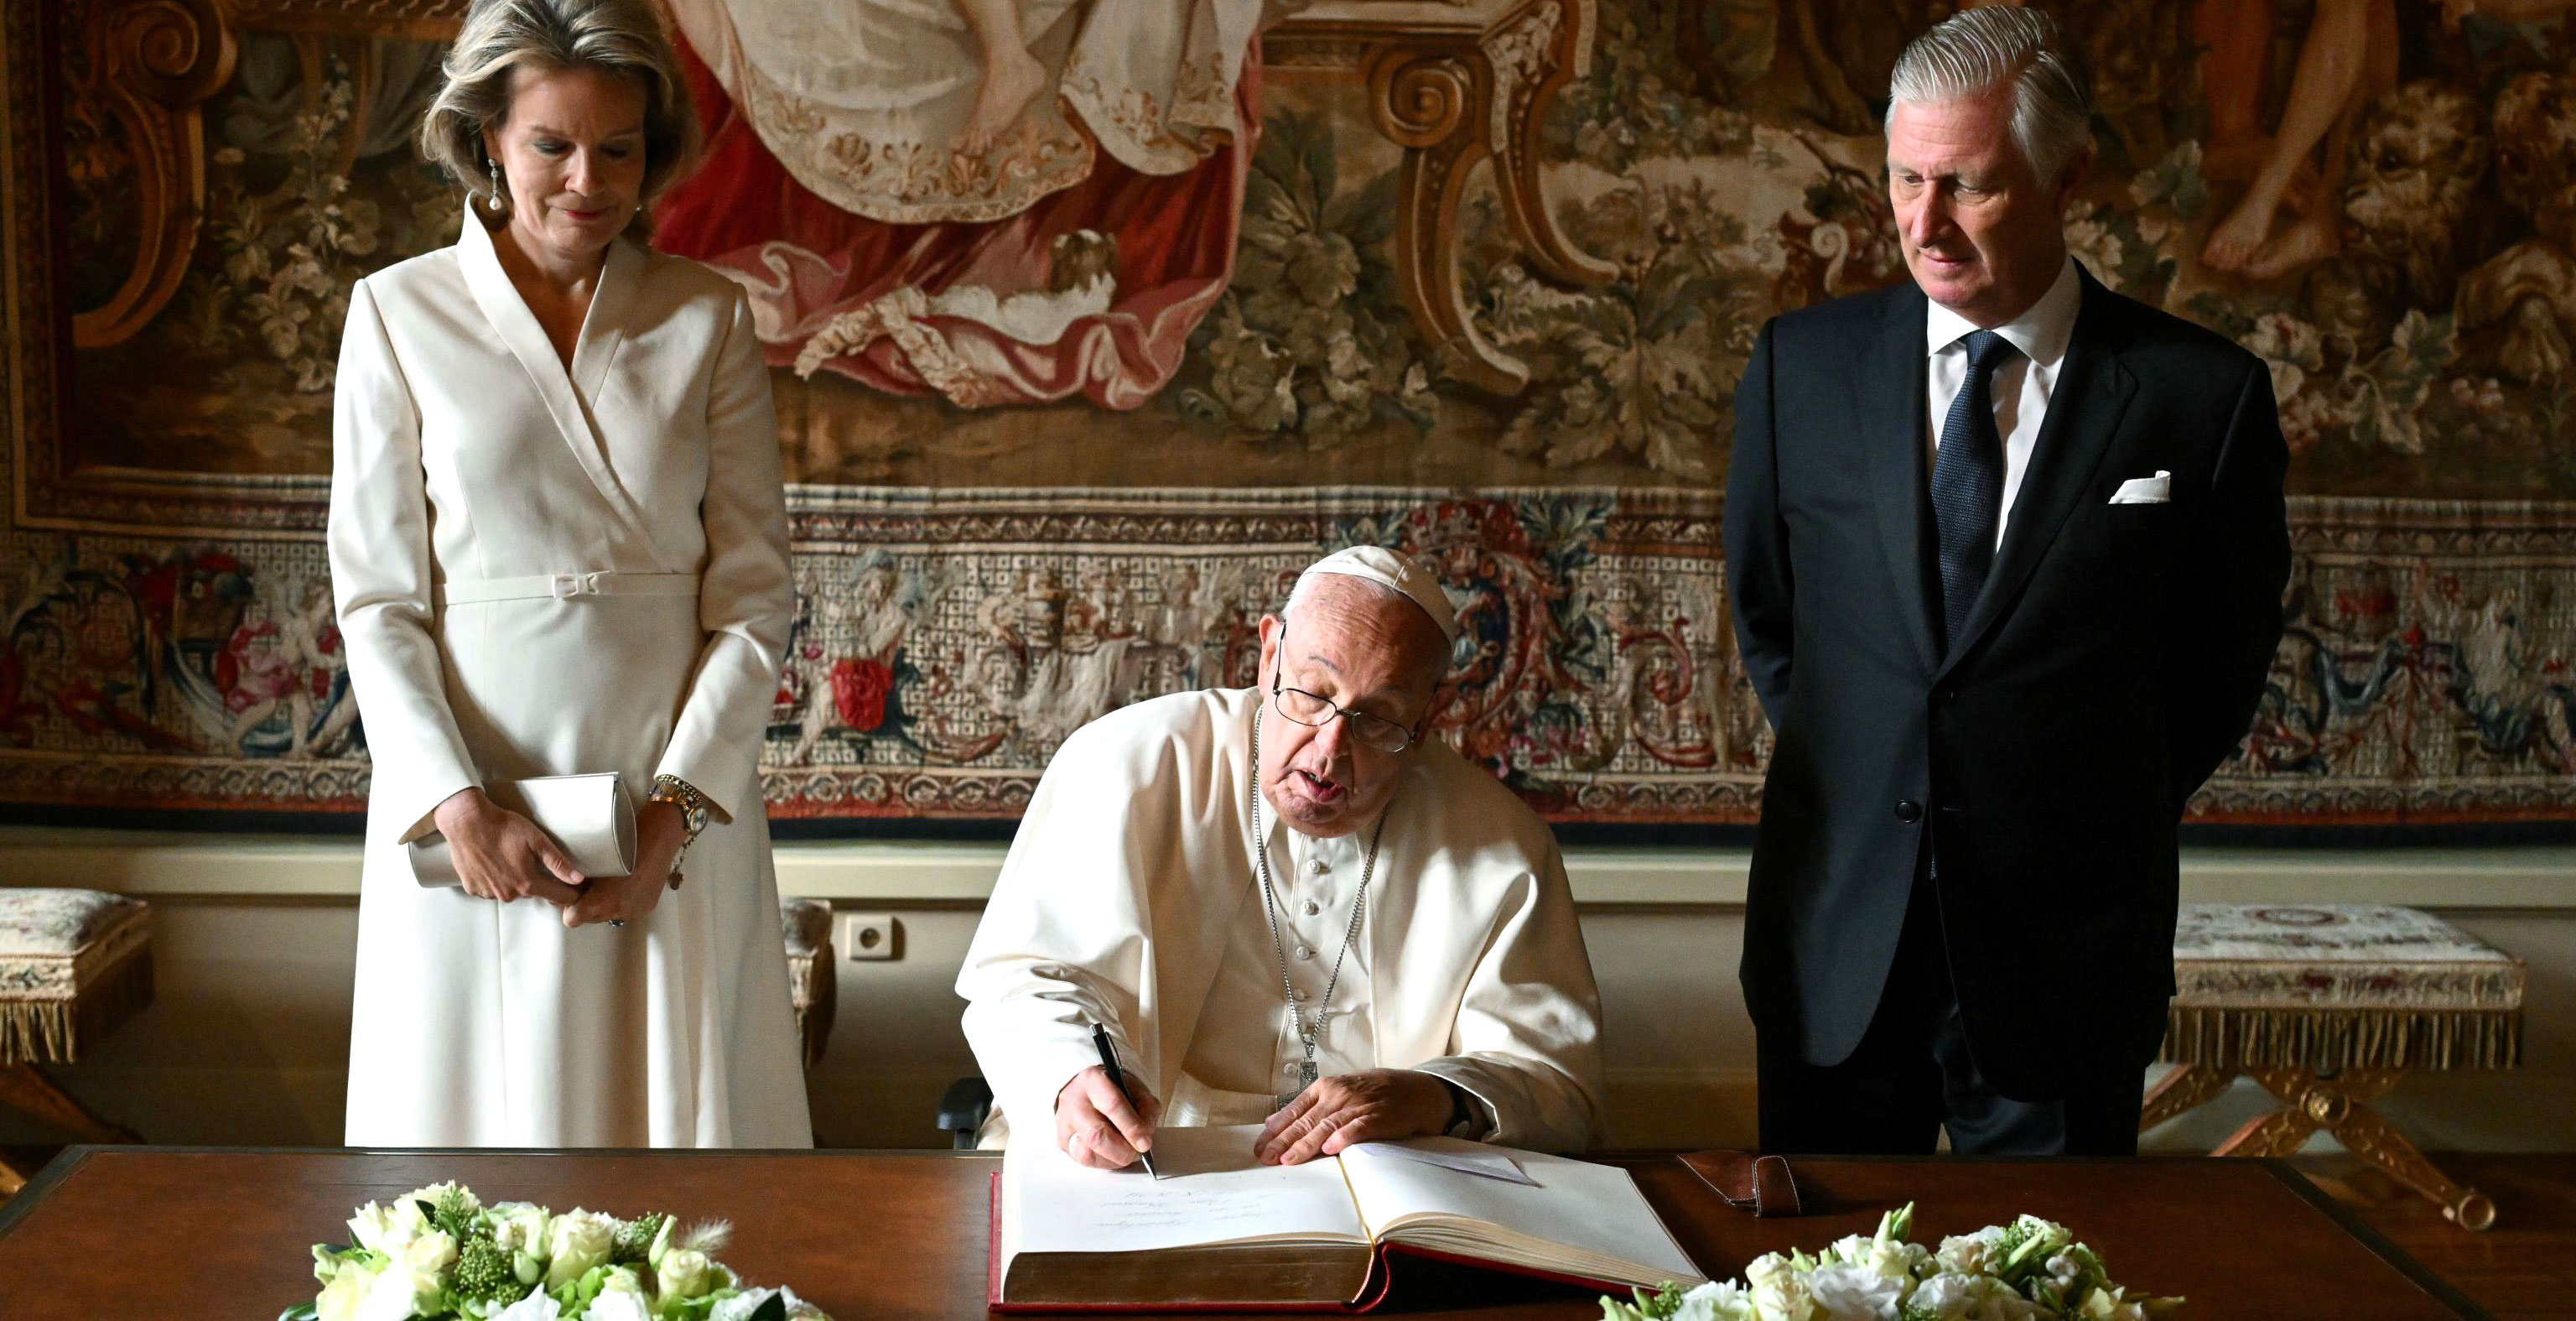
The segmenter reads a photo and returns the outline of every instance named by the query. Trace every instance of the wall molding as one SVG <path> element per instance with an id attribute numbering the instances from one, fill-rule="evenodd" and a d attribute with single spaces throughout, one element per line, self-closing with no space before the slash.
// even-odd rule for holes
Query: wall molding
<path id="1" fill-rule="evenodd" d="M 2576 909 L 2576 846 L 2536 845 L 2494 848 L 2345 850 L 2234 848 L 2187 848 L 2181 865 L 2185 900 L 2220 902 L 2291 900 L 2393 903 L 2447 909 Z M 11 826 L 0 828 L 0 884 L 100 888 L 143 896 L 355 898 L 361 845 L 355 839 Z M 1006 848 L 1002 843 L 800 840 L 775 845 L 781 892 L 838 901 L 978 905 L 987 897 Z M 1744 902 L 1748 849 L 1572 847 L 1564 851 L 1576 899 L 1587 907 L 1727 908 Z"/>

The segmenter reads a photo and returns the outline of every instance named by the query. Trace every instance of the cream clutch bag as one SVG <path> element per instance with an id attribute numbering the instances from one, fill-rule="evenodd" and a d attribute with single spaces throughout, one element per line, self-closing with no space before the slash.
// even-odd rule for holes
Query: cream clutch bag
<path id="1" fill-rule="evenodd" d="M 482 789 L 494 803 L 525 815 L 558 845 L 584 877 L 622 877 L 634 871 L 637 833 L 635 808 L 617 773 L 599 773 L 489 782 Z M 423 887 L 449 887 L 461 884 L 444 837 L 433 830 L 406 845 L 417 882 Z"/>

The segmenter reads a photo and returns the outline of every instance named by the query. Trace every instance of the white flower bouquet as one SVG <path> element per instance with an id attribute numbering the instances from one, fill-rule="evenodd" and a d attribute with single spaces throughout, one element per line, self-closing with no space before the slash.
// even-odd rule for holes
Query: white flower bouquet
<path id="1" fill-rule="evenodd" d="M 368 1203 L 347 1222 L 355 1245 L 314 1245 L 318 1297 L 283 1312 L 278 1321 L 575 1321 L 831 1321 L 826 1314 L 785 1289 L 750 1288 L 712 1256 L 729 1240 L 730 1227 L 720 1221 L 681 1231 L 671 1214 L 656 1211 L 628 1221 L 581 1209 L 561 1214 L 524 1202 L 481 1203 L 471 1190 L 450 1181 L 420 1189 L 386 1204 Z"/>
<path id="2" fill-rule="evenodd" d="M 1850 1235 L 1818 1253 L 1766 1254 L 1745 1266 L 1744 1280 L 1634 1293 L 1632 1303 L 1602 1298 L 1604 1321 L 2138 1321 L 2172 1312 L 2184 1301 L 2178 1297 L 2132 1297 L 2110 1280 L 2099 1257 L 2061 1225 L 2030 1215 L 1968 1235 L 1945 1238 L 1937 1250 L 1907 1241 L 1914 1207 L 1910 1204 L 1883 1216 L 1875 1236 Z"/>

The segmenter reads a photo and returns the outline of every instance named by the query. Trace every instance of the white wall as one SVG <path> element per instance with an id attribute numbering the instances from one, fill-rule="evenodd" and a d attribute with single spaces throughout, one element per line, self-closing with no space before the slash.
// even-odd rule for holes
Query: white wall
<path id="1" fill-rule="evenodd" d="M 158 1003 L 78 1064 L 53 1070 L 68 1091 L 158 1143 L 335 1145 L 341 1127 L 356 908 L 347 894 L 291 897 L 155 893 Z M 1735 983 L 1742 915 L 1734 904 L 1590 904 L 1582 916 L 1603 994 L 1614 1147 L 1748 1145 L 1754 1138 L 1751 1033 Z M 931 1118 L 940 1090 L 974 1066 L 960 1035 L 951 984 L 978 915 L 973 901 L 906 902 L 881 898 L 838 901 L 841 908 L 895 913 L 902 928 L 901 958 L 883 963 L 840 960 L 838 1020 L 826 1059 L 809 1079 L 819 1140 L 830 1146 L 907 1146 L 939 1143 Z M 2417 1077 L 2401 1087 L 2382 1108 L 2429 1149 L 2576 1151 L 2576 906 L 2439 910 L 2530 965 L 2524 1069 L 2514 1074 Z M 2243 1083 L 2240 1092 L 2147 1136 L 2151 1148 L 2207 1149 L 2263 1106 Z M 59 856 L 0 850 L 0 883 L 98 884 L 97 867 L 70 868 Z M 0 1144 L 58 1140 L 23 1118 L 0 1111 Z M 2283 886 L 2278 900 L 2328 900 L 2315 886 Z"/>

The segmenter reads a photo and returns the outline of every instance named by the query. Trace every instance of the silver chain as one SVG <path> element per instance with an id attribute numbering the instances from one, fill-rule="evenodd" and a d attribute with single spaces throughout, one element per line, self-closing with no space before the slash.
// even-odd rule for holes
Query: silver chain
<path id="1" fill-rule="evenodd" d="M 1261 826 L 1259 774 L 1259 727 L 1262 713 L 1256 708 L 1251 737 L 1251 765 L 1249 803 L 1253 845 L 1257 861 L 1257 872 L 1265 900 L 1264 916 L 1274 943 L 1286 1003 L 1305 1052 L 1300 1084 L 1311 1084 L 1318 1074 L 1315 1058 L 1318 1035 L 1346 957 L 1362 923 L 1366 895 L 1387 813 L 1383 808 L 1372 831 L 1349 925 L 1311 1026 L 1299 1009 L 1278 924 L 1284 915 L 1271 877 L 1265 832 Z M 1279 1098 L 1279 1107 L 1284 1108 L 1288 1099 Z"/>

